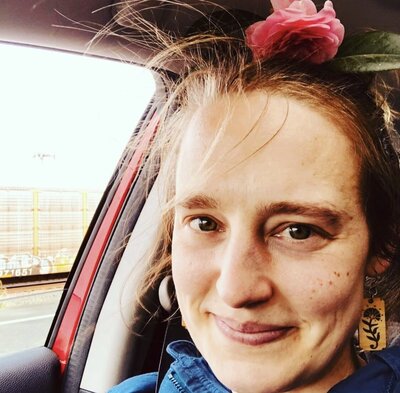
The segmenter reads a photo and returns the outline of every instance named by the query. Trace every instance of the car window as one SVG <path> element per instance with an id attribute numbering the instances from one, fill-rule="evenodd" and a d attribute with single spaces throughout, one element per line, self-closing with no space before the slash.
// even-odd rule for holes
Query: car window
<path id="1" fill-rule="evenodd" d="M 0 44 L 2 64 L 0 104 L 1 108 L 0 125 L 1 138 L 0 173 L 0 356 L 23 349 L 43 345 L 68 273 L 97 206 L 133 131 L 150 101 L 155 89 L 153 77 L 149 71 L 131 64 L 28 47 Z"/>

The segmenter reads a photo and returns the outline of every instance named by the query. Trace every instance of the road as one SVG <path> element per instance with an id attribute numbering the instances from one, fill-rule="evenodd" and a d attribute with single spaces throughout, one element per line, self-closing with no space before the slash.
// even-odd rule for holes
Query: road
<path id="1" fill-rule="evenodd" d="M 30 348 L 43 345 L 45 341 L 62 292 L 61 288 L 57 289 L 53 289 L 47 290 L 38 290 L 26 292 L 22 291 L 5 294 L 0 295 L 0 357 L 10 353 Z"/>

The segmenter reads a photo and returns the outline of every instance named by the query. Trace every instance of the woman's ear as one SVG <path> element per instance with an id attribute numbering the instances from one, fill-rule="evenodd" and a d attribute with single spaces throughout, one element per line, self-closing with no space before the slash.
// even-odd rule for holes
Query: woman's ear
<path id="1" fill-rule="evenodd" d="M 381 275 L 389 268 L 390 264 L 390 262 L 385 259 L 378 257 L 374 256 L 369 258 L 369 260 L 366 267 L 366 272 L 367 276 L 374 277 Z"/>

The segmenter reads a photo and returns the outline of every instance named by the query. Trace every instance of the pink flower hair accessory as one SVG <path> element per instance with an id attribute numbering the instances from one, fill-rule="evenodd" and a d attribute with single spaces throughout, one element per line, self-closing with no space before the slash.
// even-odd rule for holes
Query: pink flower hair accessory
<path id="1" fill-rule="evenodd" d="M 282 55 L 288 58 L 315 64 L 321 64 L 334 58 L 344 38 L 344 27 L 337 17 L 331 1 L 326 1 L 323 8 L 318 12 L 312 0 L 271 0 L 274 12 L 263 21 L 252 24 L 246 31 L 246 43 L 251 50 L 255 59 L 263 59 Z"/>

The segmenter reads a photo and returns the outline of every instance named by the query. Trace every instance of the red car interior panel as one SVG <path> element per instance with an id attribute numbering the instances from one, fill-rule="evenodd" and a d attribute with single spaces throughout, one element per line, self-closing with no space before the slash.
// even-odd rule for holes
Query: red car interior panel
<path id="1" fill-rule="evenodd" d="M 130 188 L 135 179 L 143 159 L 144 153 L 154 134 L 156 122 L 153 118 L 146 130 L 140 145 L 135 152 L 123 176 L 115 194 L 101 224 L 97 234 L 93 242 L 70 298 L 64 314 L 52 348 L 60 360 L 62 373 L 68 362 L 74 339 L 79 323 L 91 286 L 104 251 L 109 241 L 110 236 Z"/>

